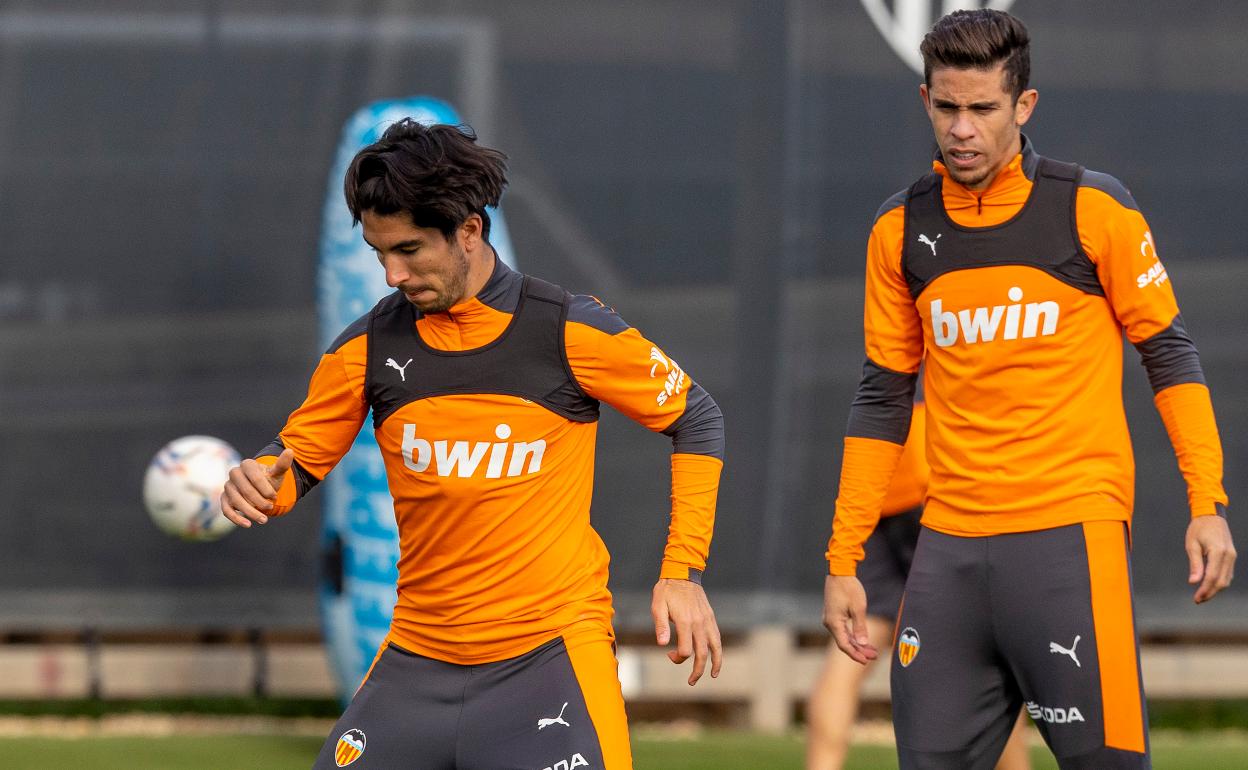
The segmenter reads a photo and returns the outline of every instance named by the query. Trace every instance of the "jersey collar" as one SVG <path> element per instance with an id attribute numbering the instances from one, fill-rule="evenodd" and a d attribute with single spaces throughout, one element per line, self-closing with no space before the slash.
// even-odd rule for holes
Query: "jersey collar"
<path id="1" fill-rule="evenodd" d="M 942 191 L 945 207 L 948 212 L 975 210 L 977 217 L 986 215 L 995 220 L 999 215 L 988 211 L 1002 207 L 1015 210 L 1025 202 L 1030 194 L 1034 178 L 1039 162 L 1039 157 L 1027 136 L 1022 135 L 1022 151 L 1012 159 L 997 175 L 984 191 L 972 191 L 952 179 L 937 149 L 933 163 L 933 171 L 943 177 Z"/>
<path id="2" fill-rule="evenodd" d="M 488 316 L 493 314 L 484 311 L 492 310 L 512 313 L 517 305 L 523 281 L 523 275 L 508 266 L 495 251 L 493 271 L 487 281 L 477 294 L 454 305 L 443 313 L 428 315 L 416 310 L 416 318 L 434 321 L 440 317 L 445 321 L 456 323 L 471 323 L 483 314 Z"/>

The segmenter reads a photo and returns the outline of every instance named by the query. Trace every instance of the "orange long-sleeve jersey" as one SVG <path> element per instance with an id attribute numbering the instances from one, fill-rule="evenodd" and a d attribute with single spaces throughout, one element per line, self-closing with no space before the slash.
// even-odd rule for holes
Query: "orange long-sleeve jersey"
<path id="1" fill-rule="evenodd" d="M 651 430 L 667 433 L 673 440 L 670 532 L 658 576 L 699 580 L 708 556 L 723 449 L 723 421 L 716 403 L 667 354 L 596 299 L 574 295 L 566 300 L 561 355 L 580 398 L 593 400 L 593 417 L 573 419 L 508 388 L 446 392 L 406 399 L 374 413 L 374 427 L 387 472 L 400 538 L 397 598 L 389 640 L 421 655 L 461 664 L 497 661 L 523 653 L 578 624 L 589 624 L 610 637 L 612 609 L 607 584 L 609 556 L 590 522 L 597 401 L 606 402 Z M 281 514 L 334 467 L 351 445 L 370 408 L 366 372 L 393 385 L 414 380 L 414 368 L 436 356 L 461 356 L 505 343 L 524 299 L 524 277 L 496 259 L 493 275 L 478 294 L 443 313 L 422 315 L 398 302 L 415 320 L 410 359 L 401 354 L 370 370 L 368 316 L 349 327 L 320 360 L 304 403 L 290 416 L 277 441 L 260 453 L 265 462 L 288 446 L 297 459 L 273 513 Z"/>
<path id="2" fill-rule="evenodd" d="M 847 432 L 833 534 L 827 553 L 831 574 L 853 574 L 865 540 L 878 521 L 883 495 L 900 455 L 919 366 L 925 362 L 927 455 L 932 471 L 923 525 L 949 534 L 973 536 L 1042 529 L 1095 520 L 1130 520 L 1133 503 L 1134 467 L 1121 393 L 1123 331 L 1140 353 L 1184 475 L 1192 516 L 1218 513 L 1226 503 L 1219 438 L 1196 350 L 1185 330 L 1172 289 L 1148 225 L 1126 188 L 1109 175 L 1083 170 L 1074 187 L 1070 260 L 1058 265 L 1040 264 L 1015 254 L 942 267 L 941 229 L 983 234 L 1022 221 L 1032 199 L 1041 160 L 1025 137 L 1023 149 L 983 192 L 973 192 L 953 181 L 940 161 L 934 162 L 944 220 L 931 232 L 914 232 L 906 224 L 910 197 L 918 186 L 894 195 L 879 211 L 868 245 L 864 323 L 867 360 Z M 903 258 L 909 240 L 928 262 L 927 277 L 919 278 Z"/>

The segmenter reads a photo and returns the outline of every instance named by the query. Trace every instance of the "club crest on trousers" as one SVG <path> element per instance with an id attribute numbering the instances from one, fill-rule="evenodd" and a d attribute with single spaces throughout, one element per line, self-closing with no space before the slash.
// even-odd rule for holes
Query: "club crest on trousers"
<path id="1" fill-rule="evenodd" d="M 345 767 L 351 764 L 359 758 L 365 750 L 366 740 L 365 734 L 360 729 L 351 729 L 339 737 L 335 749 L 335 764 L 339 767 Z"/>
<path id="2" fill-rule="evenodd" d="M 898 657 L 902 667 L 907 667 L 913 662 L 919 651 L 921 645 L 919 636 L 916 630 L 912 627 L 906 627 L 901 633 L 898 638 L 897 645 Z"/>

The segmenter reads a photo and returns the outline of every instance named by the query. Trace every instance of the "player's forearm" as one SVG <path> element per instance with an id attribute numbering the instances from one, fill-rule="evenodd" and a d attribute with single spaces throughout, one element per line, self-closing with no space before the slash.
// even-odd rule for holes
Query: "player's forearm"
<path id="1" fill-rule="evenodd" d="M 1188 490 L 1189 508 L 1193 516 L 1214 514 L 1228 502 L 1222 483 L 1222 451 L 1209 393 L 1196 347 L 1187 333 L 1181 315 L 1176 314 L 1167 328 L 1135 344 L 1155 394 L 1154 400 L 1169 436 Z"/>
<path id="2" fill-rule="evenodd" d="M 684 412 L 663 432 L 672 438 L 673 452 L 671 459 L 671 521 L 660 574 L 660 578 L 690 579 L 699 582 L 707 560 L 713 529 L 717 496 L 724 455 L 724 422 L 721 410 L 708 392 L 693 382 L 686 395 Z"/>
<path id="3" fill-rule="evenodd" d="M 1192 516 L 1212 515 L 1224 509 L 1229 501 L 1222 483 L 1223 461 L 1222 449 L 1208 389 L 1203 383 L 1187 382 L 1166 388 L 1156 393 L 1154 401 L 1168 433 L 1187 487 L 1189 506 Z"/>
<path id="4" fill-rule="evenodd" d="M 836 503 L 832 534 L 826 555 L 829 563 L 829 575 L 855 575 L 857 563 L 864 557 L 863 545 L 878 523 L 885 497 L 903 450 L 903 444 L 891 441 L 853 436 L 847 436 L 845 440 L 838 495 Z"/>
<path id="5" fill-rule="evenodd" d="M 691 579 L 698 583 L 706 566 L 713 530 L 717 497 L 723 462 L 718 457 L 702 454 L 674 453 L 671 457 L 671 520 L 659 578 Z"/>
<path id="6" fill-rule="evenodd" d="M 864 363 L 863 375 L 851 407 L 846 436 L 832 534 L 827 553 L 830 575 L 855 575 L 857 562 L 863 558 L 863 544 L 877 525 L 888 490 L 899 463 L 910 428 L 917 373 L 896 372 L 880 366 L 869 358 Z"/>
<path id="7" fill-rule="evenodd" d="M 279 489 L 279 496 L 270 515 L 281 515 L 289 511 L 296 501 L 322 480 L 351 447 L 368 412 L 363 395 L 363 381 L 366 346 L 364 334 L 359 334 L 336 346 L 332 352 L 323 355 L 311 379 L 306 399 L 289 417 L 279 436 L 254 456 L 257 461 L 270 466 L 285 449 L 293 450 L 294 461 Z"/>

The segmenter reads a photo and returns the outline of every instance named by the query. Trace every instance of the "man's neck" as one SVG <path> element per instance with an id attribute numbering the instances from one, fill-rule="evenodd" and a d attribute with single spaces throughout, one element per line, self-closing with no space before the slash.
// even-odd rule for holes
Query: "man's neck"
<path id="1" fill-rule="evenodd" d="M 469 256 L 469 274 L 464 296 L 461 301 L 476 297 L 489 281 L 495 270 L 497 257 L 494 250 L 487 241 L 482 240 L 477 254 Z"/>

